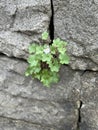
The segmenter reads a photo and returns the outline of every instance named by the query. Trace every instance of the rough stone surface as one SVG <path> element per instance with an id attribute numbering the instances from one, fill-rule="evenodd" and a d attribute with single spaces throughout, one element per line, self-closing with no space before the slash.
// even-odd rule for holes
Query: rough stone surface
<path id="1" fill-rule="evenodd" d="M 56 130 L 58 129 L 47 127 L 43 127 L 39 125 L 35 124 L 30 124 L 32 123 L 18 120 L 11 119 L 9 118 L 5 119 L 7 118 L 2 118 L 1 116 L 0 121 L 0 130 Z"/>
<path id="2" fill-rule="evenodd" d="M 29 45 L 32 41 L 32 39 L 26 35 L 24 34 L 21 35 L 20 33 L 7 31 L 1 31 L 0 34 L 0 52 L 10 57 L 12 57 L 12 56 L 26 59 L 28 55 L 28 51 L 27 49 Z"/>
<path id="3" fill-rule="evenodd" d="M 81 109 L 81 116 L 82 118 L 80 126 L 80 130 L 97 130 L 98 128 L 98 103 L 97 103 L 93 101 L 94 102 L 90 102 L 86 104 L 85 103 Z"/>
<path id="4" fill-rule="evenodd" d="M 65 129 L 69 130 L 71 129 L 76 130 L 77 126 L 78 116 L 78 109 L 76 101 L 77 102 L 78 101 L 79 93 L 80 82 L 77 82 L 77 85 L 76 83 L 76 79 L 79 80 L 80 73 L 79 72 L 75 72 L 69 69 L 69 67 L 65 67 L 61 70 L 62 76 L 61 80 L 57 85 L 53 85 L 50 89 L 43 87 L 39 82 L 35 80 L 31 80 L 31 78 L 27 78 L 24 76 L 25 68 L 27 67 L 27 63 L 25 61 L 10 59 L 12 58 L 6 58 L 5 56 L 1 56 L 0 59 L 0 110 L 0 116 L 18 120 L 22 120 L 27 122 L 31 122 L 33 124 L 37 124 L 46 127 L 56 128 L 59 130 L 65 130 Z M 64 73 L 65 71 L 66 69 L 66 73 Z M 75 93 L 76 95 L 73 94 Z"/>
<path id="5" fill-rule="evenodd" d="M 51 88 L 46 88 L 41 85 L 40 82 L 33 80 L 30 78 L 24 77 L 24 74 L 27 67 L 27 63 L 23 61 L 15 59 L 16 60 L 4 57 L 6 56 L 2 56 L 1 58 L 0 56 L 0 76 L 1 80 L 0 85 L 0 90 L 5 91 L 9 93 L 14 96 L 18 96 L 19 95 L 26 98 L 26 97 L 31 98 L 32 98 L 40 100 L 45 100 L 52 101 L 50 100 L 60 101 L 61 99 L 65 100 L 76 101 L 79 99 L 79 91 L 81 86 L 80 81 L 80 74 L 79 72 L 75 72 L 71 70 L 67 67 L 63 67 L 61 71 L 60 78 L 60 82 L 56 85 L 52 85 Z M 13 88 L 14 85 L 14 90 Z M 74 95 L 75 94 L 77 95 Z"/>
<path id="6" fill-rule="evenodd" d="M 80 116 L 80 122 L 78 122 L 79 128 L 77 129 L 82 130 L 98 130 L 98 81 L 98 4 L 97 0 L 53 0 L 54 10 L 54 37 L 56 38 L 58 37 L 68 42 L 68 52 L 70 56 L 70 65 L 72 69 L 77 70 L 89 70 L 81 74 L 80 79 L 80 100 L 82 103 L 79 108 Z M 97 72 L 92 72 L 95 71 Z"/>
<path id="7" fill-rule="evenodd" d="M 54 8 L 54 34 L 55 38 L 59 37 L 64 40 L 65 40 L 69 43 L 68 46 L 68 50 L 69 54 L 71 57 L 70 66 L 74 69 L 86 70 L 86 69 L 90 70 L 94 70 L 94 71 L 98 70 L 98 4 L 96 1 L 92 0 L 81 0 L 83 1 L 77 0 L 53 0 Z"/>
<path id="8" fill-rule="evenodd" d="M 41 35 L 45 30 L 49 31 L 49 27 L 51 14 L 51 4 L 49 0 L 15 0 L 0 0 L 0 52 L 1 52 L 9 56 L 13 56 L 21 58 L 26 58 L 27 52 L 24 51 L 27 50 L 29 44 L 33 42 L 40 43 L 42 43 L 41 39 Z"/>
<path id="9" fill-rule="evenodd" d="M 82 86 L 81 91 L 81 99 L 83 103 L 81 109 L 81 125 L 80 123 L 81 129 L 79 130 L 97 130 L 98 128 L 98 72 L 89 72 L 89 71 L 85 73 L 82 78 L 81 81 Z"/>
<path id="10" fill-rule="evenodd" d="M 0 130 L 98 130 L 98 4 L 97 0 L 32 0 L 0 0 Z M 51 32 L 51 39 L 53 36 L 53 32 L 56 39 L 58 37 L 68 42 L 68 53 L 70 56 L 70 66 L 62 66 L 60 73 L 60 80 L 58 84 L 54 84 L 49 88 L 44 87 L 38 80 L 34 80 L 30 77 L 25 77 L 24 73 L 27 67 L 27 62 L 25 61 L 28 56 L 28 52 L 27 48 L 33 42 L 42 44 L 41 34 L 46 30 Z M 52 8 L 51 2 L 53 2 L 54 14 L 52 14 Z M 51 30 L 53 26 L 51 25 L 54 24 L 54 30 Z M 50 18 L 54 17 L 54 21 Z"/>

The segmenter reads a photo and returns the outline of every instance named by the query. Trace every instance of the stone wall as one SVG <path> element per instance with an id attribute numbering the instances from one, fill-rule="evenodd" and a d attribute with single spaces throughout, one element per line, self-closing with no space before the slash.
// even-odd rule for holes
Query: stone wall
<path id="1" fill-rule="evenodd" d="M 98 130 L 98 124 L 98 85 L 98 4 L 97 0 L 36 0 L 0 0 L 0 130 Z M 41 39 L 41 35 L 46 29 L 50 34 L 50 39 L 56 38 L 58 37 L 68 42 L 68 53 L 70 56 L 70 64 L 67 66 L 62 66 L 60 73 L 60 80 L 58 84 L 53 84 L 51 88 L 45 88 L 38 80 L 34 80 L 29 77 L 28 78 L 23 75 L 27 67 L 27 63 L 26 60 L 28 56 L 28 52 L 27 49 L 30 44 L 34 42 L 38 43 L 42 43 Z"/>

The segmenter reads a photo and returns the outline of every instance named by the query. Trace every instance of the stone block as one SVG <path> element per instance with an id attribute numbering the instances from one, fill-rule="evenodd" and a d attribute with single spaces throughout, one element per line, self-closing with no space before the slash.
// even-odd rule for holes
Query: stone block
<path id="1" fill-rule="evenodd" d="M 53 0 L 54 8 L 54 35 L 56 39 L 58 37 L 68 42 L 68 52 L 71 58 L 70 62 L 70 66 L 74 69 L 86 70 L 87 69 L 95 71 L 97 70 L 98 72 L 98 4 L 97 4 L 91 0 L 87 1 L 88 0 L 79 1 L 81 0 L 61 0 L 63 1 L 57 0 Z"/>

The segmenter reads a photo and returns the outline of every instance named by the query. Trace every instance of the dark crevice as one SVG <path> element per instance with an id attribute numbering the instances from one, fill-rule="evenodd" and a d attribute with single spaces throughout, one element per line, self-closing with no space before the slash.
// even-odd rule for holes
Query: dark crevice
<path id="1" fill-rule="evenodd" d="M 98 72 L 98 70 L 94 70 L 96 71 L 87 69 L 83 71 L 82 70 L 81 76 L 84 76 L 85 73 L 90 72 L 95 73 L 93 72 Z"/>
<path id="2" fill-rule="evenodd" d="M 46 127 L 44 124 L 43 124 L 30 121 L 28 121 L 24 119 L 16 119 L 12 117 L 8 117 L 0 115 L 0 119 L 4 120 L 2 119 L 10 121 L 12 124 L 12 122 L 15 123 L 26 124 L 40 127 L 44 128 L 45 127 L 47 129 L 51 129 L 51 127 L 47 125 Z"/>
<path id="3" fill-rule="evenodd" d="M 18 9 L 17 11 L 17 7 L 13 15 L 12 16 L 12 20 L 13 18 L 11 26 L 9 27 L 13 28 L 16 16 Z"/>
<path id="4" fill-rule="evenodd" d="M 85 69 L 81 74 L 82 77 L 87 71 Z"/>
<path id="5" fill-rule="evenodd" d="M 51 1 L 51 16 L 49 28 L 49 33 L 51 41 L 50 45 L 51 44 L 52 44 L 54 37 L 54 13 L 53 0 L 49 0 Z"/>
<path id="6" fill-rule="evenodd" d="M 80 99 L 80 104 L 78 110 L 78 119 L 77 126 L 77 130 L 80 130 L 81 116 L 81 108 L 83 104 L 83 103 Z"/>
<path id="7" fill-rule="evenodd" d="M 25 62 L 27 62 L 27 60 L 25 59 L 13 56 L 9 56 L 1 52 L 0 53 L 0 57 L 4 57 L 11 58 L 13 60 L 19 60 Z"/>
<path id="8" fill-rule="evenodd" d="M 22 31 L 24 30 L 20 31 L 22 30 L 14 30 L 14 32 L 19 33 L 25 35 L 30 36 L 34 35 L 34 31 L 26 30 Z M 37 35 L 37 34 L 36 33 L 36 35 Z"/>

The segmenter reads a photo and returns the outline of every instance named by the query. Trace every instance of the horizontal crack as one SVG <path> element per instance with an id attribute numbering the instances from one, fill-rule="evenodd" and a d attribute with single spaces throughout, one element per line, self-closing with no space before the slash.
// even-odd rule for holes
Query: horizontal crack
<path id="1" fill-rule="evenodd" d="M 80 76 L 84 76 L 84 74 L 88 72 L 92 72 L 93 73 L 98 72 L 98 70 L 95 71 L 91 70 L 86 70 L 82 71 L 82 72 Z"/>
<path id="2" fill-rule="evenodd" d="M 26 62 L 28 61 L 26 59 L 13 56 L 9 56 L 5 54 L 0 52 L 0 57 L 5 57 L 10 58 L 14 60 L 20 60 Z"/>
<path id="3" fill-rule="evenodd" d="M 38 123 L 35 123 L 30 121 L 27 121 L 27 120 L 22 120 L 22 119 L 15 119 L 15 118 L 11 118 L 11 117 L 0 116 L 0 118 L 5 119 L 14 123 L 14 122 L 16 123 L 17 122 L 17 123 L 20 123 L 20 122 L 25 124 L 28 124 L 28 125 L 34 125 L 34 126 L 38 126 L 38 127 L 45 127 L 45 128 L 48 128 L 48 129 L 51 128 L 50 126 L 46 126 Z M 52 127 L 52 128 L 54 128 Z"/>

